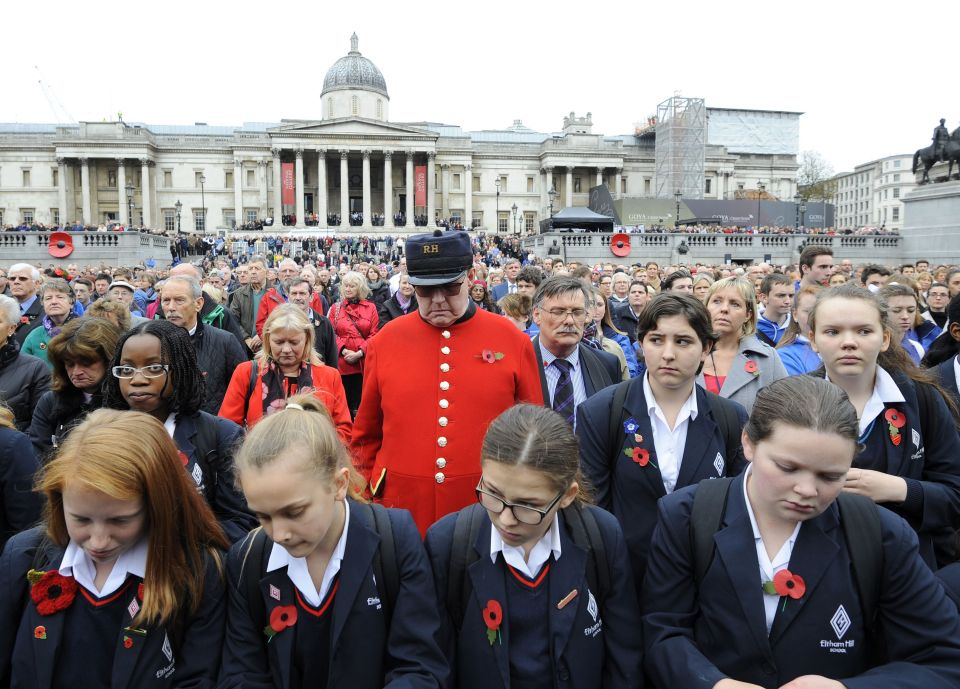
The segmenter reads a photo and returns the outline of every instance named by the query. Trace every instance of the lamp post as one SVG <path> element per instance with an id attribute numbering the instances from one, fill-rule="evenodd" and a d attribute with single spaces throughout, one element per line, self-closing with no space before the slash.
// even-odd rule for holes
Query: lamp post
<path id="1" fill-rule="evenodd" d="M 799 193 L 794 196 L 795 208 L 795 230 L 799 231 L 800 223 L 800 204 L 802 200 L 802 197 Z"/>
<path id="2" fill-rule="evenodd" d="M 517 226 L 517 213 L 518 209 L 515 203 L 512 206 L 512 213 L 513 217 L 514 229 L 515 234 L 519 234 Z"/>
<path id="3" fill-rule="evenodd" d="M 178 240 L 181 234 L 181 227 L 180 223 L 181 219 L 182 203 L 178 200 L 175 204 L 176 216 L 176 220 L 177 224 L 176 227 Z"/>
<path id="4" fill-rule="evenodd" d="M 757 196 L 758 204 L 757 214 L 756 227 L 759 231 L 760 225 L 761 201 L 765 190 L 765 186 L 762 182 L 758 181 L 758 192 Z"/>
<path id="5" fill-rule="evenodd" d="M 127 198 L 128 214 L 128 227 L 133 225 L 132 210 L 134 189 L 133 185 L 128 183 L 125 188 Z"/>
<path id="6" fill-rule="evenodd" d="M 680 202 L 682 197 L 682 193 L 679 189 L 674 193 L 676 204 L 675 229 L 679 229 Z"/>
<path id="7" fill-rule="evenodd" d="M 549 201 L 549 214 L 551 219 L 553 216 L 553 205 L 555 197 L 557 196 L 557 192 L 555 188 L 551 187 L 548 193 Z"/>
<path id="8" fill-rule="evenodd" d="M 496 193 L 496 210 L 495 223 L 496 231 L 499 232 L 500 231 L 499 224 L 499 201 L 501 182 L 499 173 L 495 181 Z"/>
<path id="9" fill-rule="evenodd" d="M 802 202 L 799 208 L 800 216 L 800 226 L 805 228 L 805 215 L 807 208 Z"/>
<path id="10" fill-rule="evenodd" d="M 206 226 L 205 207 L 205 203 L 204 186 L 206 181 L 205 176 L 202 173 L 199 179 L 201 186 L 202 212 L 202 225 L 204 234 L 207 230 Z"/>

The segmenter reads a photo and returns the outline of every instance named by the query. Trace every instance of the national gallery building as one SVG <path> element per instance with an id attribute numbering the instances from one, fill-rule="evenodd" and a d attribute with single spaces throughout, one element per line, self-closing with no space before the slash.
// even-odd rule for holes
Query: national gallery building
<path id="1" fill-rule="evenodd" d="M 591 116 L 564 115 L 560 132 L 534 132 L 517 120 L 509 129 L 465 131 L 457 125 L 390 122 L 387 82 L 379 69 L 359 52 L 357 35 L 352 36 L 350 52 L 330 66 L 323 83 L 319 119 L 246 124 L 239 126 L 131 124 L 123 121 L 70 124 L 0 124 L 0 226 L 38 223 L 95 225 L 112 221 L 172 231 L 215 231 L 273 217 L 276 232 L 282 219 L 298 228 L 315 227 L 367 233 L 418 232 L 415 223 L 432 227 L 443 219 L 453 225 L 520 234 L 534 231 L 539 222 L 564 207 L 588 205 L 590 188 L 605 184 L 613 198 L 673 198 L 658 178 L 657 138 L 663 138 L 654 117 L 623 136 L 593 133 Z M 707 108 L 697 189 L 684 188 L 684 197 L 730 200 L 752 190 L 787 201 L 795 195 L 800 112 Z"/>

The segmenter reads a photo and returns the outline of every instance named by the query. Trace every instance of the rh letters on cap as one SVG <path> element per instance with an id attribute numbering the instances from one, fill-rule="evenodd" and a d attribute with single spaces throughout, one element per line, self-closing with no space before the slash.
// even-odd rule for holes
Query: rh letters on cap
<path id="1" fill-rule="evenodd" d="M 428 244 L 423 246 L 422 253 L 425 254 L 436 254 L 440 252 L 439 244 Z"/>

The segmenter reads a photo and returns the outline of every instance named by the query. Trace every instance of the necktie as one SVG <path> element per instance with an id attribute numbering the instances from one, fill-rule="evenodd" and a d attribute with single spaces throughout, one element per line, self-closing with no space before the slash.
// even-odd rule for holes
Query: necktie
<path id="1" fill-rule="evenodd" d="M 511 294 L 515 294 L 517 289 L 517 287 L 515 283 L 511 283 L 513 284 L 509 284 L 509 288 L 508 292 Z"/>
<path id="2" fill-rule="evenodd" d="M 560 370 L 554 394 L 552 408 L 572 425 L 574 424 L 575 415 L 574 392 L 573 384 L 571 373 L 573 365 L 567 360 L 557 358 L 551 364 Z"/>

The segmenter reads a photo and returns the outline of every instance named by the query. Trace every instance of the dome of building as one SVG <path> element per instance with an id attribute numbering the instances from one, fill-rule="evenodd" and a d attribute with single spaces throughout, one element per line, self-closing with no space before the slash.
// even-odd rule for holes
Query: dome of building
<path id="1" fill-rule="evenodd" d="M 379 70 L 372 61 L 362 56 L 358 49 L 358 36 L 354 33 L 351 37 L 351 49 L 349 53 L 335 62 L 328 71 L 325 77 L 321 97 L 331 91 L 345 89 L 357 89 L 370 91 L 378 93 L 389 98 L 384 78 Z"/>

